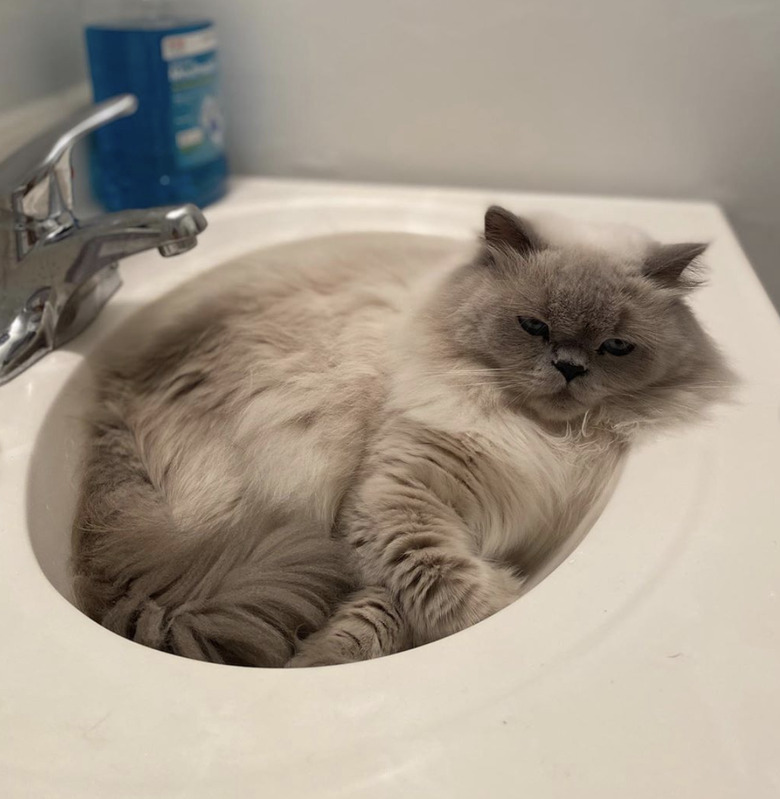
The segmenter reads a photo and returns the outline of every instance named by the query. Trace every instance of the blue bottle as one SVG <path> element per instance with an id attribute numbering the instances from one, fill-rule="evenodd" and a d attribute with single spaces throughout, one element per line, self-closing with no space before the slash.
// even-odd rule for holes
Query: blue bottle
<path id="1" fill-rule="evenodd" d="M 132 93 L 138 98 L 138 110 L 134 115 L 118 120 L 95 132 L 90 151 L 90 172 L 93 191 L 99 201 L 110 211 L 187 202 L 205 206 L 220 198 L 226 191 L 228 169 L 224 149 L 224 123 L 219 103 L 216 38 L 213 24 L 206 20 L 184 20 L 167 15 L 145 14 L 134 19 L 97 22 L 86 26 L 86 41 L 95 102 L 123 93 Z"/>

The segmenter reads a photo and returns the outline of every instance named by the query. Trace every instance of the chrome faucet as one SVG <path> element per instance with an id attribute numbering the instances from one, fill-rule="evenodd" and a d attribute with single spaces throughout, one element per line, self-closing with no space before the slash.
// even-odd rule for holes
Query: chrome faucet
<path id="1" fill-rule="evenodd" d="M 57 127 L 37 137 L 0 164 L 0 384 L 10 380 L 48 352 L 78 335 L 95 317 L 121 284 L 117 260 L 154 247 L 165 257 L 182 253 L 197 245 L 197 235 L 206 228 L 206 221 L 198 207 L 189 204 L 107 214 L 82 222 L 74 216 L 70 154 L 73 144 L 96 128 L 135 111 L 138 103 L 133 95 L 121 95 L 79 111 Z"/>

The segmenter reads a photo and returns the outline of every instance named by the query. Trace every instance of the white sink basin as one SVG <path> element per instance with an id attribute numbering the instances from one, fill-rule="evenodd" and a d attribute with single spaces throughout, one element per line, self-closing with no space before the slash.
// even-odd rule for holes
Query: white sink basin
<path id="1" fill-rule="evenodd" d="M 780 524 L 774 509 L 780 480 L 780 323 L 718 209 L 711 205 L 295 183 L 249 179 L 237 181 L 229 199 L 207 212 L 210 225 L 193 253 L 166 262 L 153 253 L 130 258 L 120 267 L 125 284 L 91 328 L 0 390 L 0 635 L 4 645 L 0 678 L 9 689 L 0 704 L 0 793 L 5 796 L 210 796 L 241 792 L 274 796 L 530 796 L 539 797 L 780 796 L 778 715 L 780 703 Z M 149 650 L 106 632 L 71 606 L 67 562 L 84 412 L 91 384 L 90 361 L 115 331 L 150 302 L 221 262 L 261 246 L 337 231 L 390 230 L 472 238 L 491 201 L 522 211 L 553 210 L 582 218 L 636 224 L 662 240 L 710 240 L 711 285 L 695 296 L 697 310 L 745 381 L 738 405 L 719 411 L 711 423 L 651 442 L 634 452 L 606 509 L 584 541 L 558 569 L 519 602 L 480 625 L 440 643 L 379 661 L 329 669 L 293 671 L 251 670 L 193 662 Z"/>

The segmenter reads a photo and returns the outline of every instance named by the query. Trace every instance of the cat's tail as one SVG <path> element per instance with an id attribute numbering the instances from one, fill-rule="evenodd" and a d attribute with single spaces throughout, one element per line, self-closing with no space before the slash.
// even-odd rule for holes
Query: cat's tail
<path id="1" fill-rule="evenodd" d="M 258 535 L 259 530 L 235 525 L 203 535 L 179 529 L 162 495 L 152 483 L 139 456 L 132 433 L 121 424 L 109 424 L 96 431 L 74 527 L 73 548 L 74 587 L 78 604 L 87 614 L 107 628 L 144 645 L 196 659 L 241 665 L 283 666 L 294 653 L 297 638 L 321 628 L 340 598 L 353 587 L 344 550 L 323 532 L 307 532 L 284 525 Z"/>

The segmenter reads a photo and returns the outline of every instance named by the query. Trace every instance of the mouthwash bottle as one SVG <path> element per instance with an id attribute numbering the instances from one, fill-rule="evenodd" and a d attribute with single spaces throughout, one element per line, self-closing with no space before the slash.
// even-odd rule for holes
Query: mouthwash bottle
<path id="1" fill-rule="evenodd" d="M 90 175 L 94 195 L 109 211 L 190 202 L 205 207 L 225 194 L 228 171 L 224 148 L 224 122 L 219 100 L 217 44 L 214 26 L 209 20 L 188 18 L 173 13 L 168 2 L 141 0 L 116 2 L 106 17 L 106 2 L 102 0 L 99 15 L 92 14 L 86 27 L 86 43 L 95 102 L 123 93 L 132 93 L 138 98 L 138 110 L 133 115 L 115 121 L 94 132 L 90 152 Z"/>

